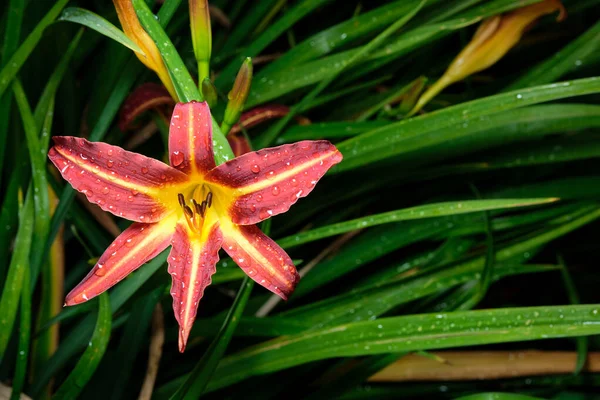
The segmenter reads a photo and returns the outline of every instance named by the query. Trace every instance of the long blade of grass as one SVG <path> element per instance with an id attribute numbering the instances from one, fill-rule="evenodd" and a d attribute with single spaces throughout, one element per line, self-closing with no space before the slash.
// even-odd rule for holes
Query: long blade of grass
<path id="1" fill-rule="evenodd" d="M 144 1 L 145 0 L 133 0 L 134 6 L 141 22 L 155 42 L 172 77 L 176 87 L 182 92 L 178 93 L 180 100 L 186 102 L 203 100 L 202 96 L 173 44 Z M 215 144 L 213 149 L 215 154 L 215 161 L 217 165 L 235 157 L 227 140 L 213 117 L 212 131 Z"/>
<path id="2" fill-rule="evenodd" d="M 18 49 L 10 58 L 0 72 L 0 96 L 5 92 L 11 82 L 36 46 L 41 38 L 44 31 L 58 16 L 69 0 L 57 0 L 56 2 L 48 12 L 36 26 L 33 30 L 27 37 Z"/>
<path id="3" fill-rule="evenodd" d="M 430 204 L 392 211 L 342 222 L 299 233 L 277 241 L 283 247 L 288 248 L 324 238 L 355 230 L 361 229 L 388 223 L 411 220 L 415 220 L 482 211 L 524 207 L 549 203 L 557 201 L 557 198 L 535 198 L 531 199 L 471 200 L 447 202 Z"/>
<path id="4" fill-rule="evenodd" d="M 258 148 L 267 147 L 276 139 L 287 124 L 296 114 L 298 110 L 303 108 L 311 102 L 332 82 L 345 70 L 355 65 L 367 56 L 373 51 L 382 45 L 385 40 L 407 23 L 421 10 L 427 0 L 422 0 L 403 16 L 393 23 L 353 55 L 347 62 L 342 64 L 326 78 L 324 79 L 314 88 L 296 105 L 292 107 L 288 113 L 271 128 L 255 141 Z"/>
<path id="5" fill-rule="evenodd" d="M 207 389 L 214 390 L 243 380 L 252 376 L 276 371 L 309 362 L 328 358 L 356 356 L 479 345 L 586 335 L 600 333 L 600 314 L 598 305 L 578 306 L 526 307 L 447 313 L 427 314 L 385 318 L 373 321 L 357 322 L 314 331 L 309 334 L 293 335 L 266 342 L 247 349 L 224 359 Z"/>
<path id="6" fill-rule="evenodd" d="M 470 124 L 484 122 L 488 117 L 496 114 L 501 117 L 501 112 L 534 104 L 570 97 L 596 93 L 600 91 L 600 78 L 588 78 L 540 86 L 502 94 L 496 95 L 454 106 L 422 116 L 395 123 L 363 134 L 341 143 L 338 148 L 344 155 L 344 159 L 333 171 L 342 171 L 355 168 L 365 164 L 393 156 L 408 151 L 405 142 L 419 138 L 431 132 L 442 130 L 455 125 L 461 124 L 468 128 Z"/>
<path id="7" fill-rule="evenodd" d="M 144 54 L 137 44 L 136 44 L 122 31 L 107 20 L 99 15 L 95 13 L 85 9 L 77 7 L 69 7 L 64 10 L 57 20 L 77 23 L 86 26 L 136 52 Z"/>
<path id="8" fill-rule="evenodd" d="M 108 294 L 104 293 L 99 296 L 99 310 L 96 325 L 88 346 L 84 353 L 67 378 L 59 388 L 53 397 L 55 399 L 70 399 L 77 398 L 78 395 L 93 375 L 107 348 L 111 333 L 111 308 Z"/>
<path id="9" fill-rule="evenodd" d="M 253 287 L 254 282 L 247 277 L 245 277 L 233 303 L 227 314 L 219 332 L 201 359 L 196 365 L 183 384 L 171 398 L 173 399 L 198 398 L 202 395 L 226 349 L 239 322 L 248 300 Z"/>
<path id="10" fill-rule="evenodd" d="M 22 0 L 10 0 L 7 10 L 7 16 L 5 32 L 3 37 L 2 56 L 0 60 L 0 67 L 5 67 L 8 60 L 16 51 L 20 37 L 25 5 Z M 0 95 L 0 143 L 5 144 L 7 139 L 8 133 L 12 100 L 12 94 L 10 91 Z M 2 181 L 5 151 L 6 146 L 2 145 L 0 148 L 0 182 Z"/>
<path id="11" fill-rule="evenodd" d="M 24 271 L 22 289 L 21 293 L 20 316 L 19 337 L 17 359 L 14 378 L 12 387 L 11 400 L 16 400 L 20 399 L 22 391 L 25 385 L 30 346 L 31 326 L 31 293 L 29 280 L 30 274 L 29 269 L 25 268 Z"/>
<path id="12" fill-rule="evenodd" d="M 584 33 L 570 43 L 547 60 L 531 68 L 522 76 L 503 90 L 508 91 L 516 90 L 520 88 L 549 83 L 559 79 L 566 74 L 582 66 L 600 50 L 600 22 L 598 22 Z"/>
<path id="13" fill-rule="evenodd" d="M 217 88 L 223 90 L 225 86 L 233 82 L 234 77 L 240 65 L 246 57 L 255 57 L 270 44 L 298 21 L 316 9 L 330 2 L 332 0 L 301 0 L 288 10 L 286 14 L 276 21 L 248 46 L 244 49 L 244 53 L 237 57 L 225 67 L 215 81 Z"/>
<path id="14" fill-rule="evenodd" d="M 15 240 L 14 251 L 9 266 L 7 275 L 0 299 L 0 308 L 2 311 L 2 318 L 0 318 L 0 362 L 3 358 L 10 338 L 12 333 L 24 279 L 26 273 L 25 270 L 29 265 L 29 258 L 34 226 L 34 210 L 32 193 L 28 192 L 19 219 L 19 228 Z"/>

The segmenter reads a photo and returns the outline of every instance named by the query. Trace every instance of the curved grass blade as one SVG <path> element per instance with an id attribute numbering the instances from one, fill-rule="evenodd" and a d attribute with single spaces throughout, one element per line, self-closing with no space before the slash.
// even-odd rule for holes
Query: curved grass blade
<path id="1" fill-rule="evenodd" d="M 377 8 L 326 29 L 308 38 L 289 50 L 279 58 L 262 69 L 256 78 L 258 80 L 274 71 L 283 70 L 320 57 L 331 52 L 353 41 L 361 39 L 373 32 L 383 28 L 400 18 L 414 8 L 417 0 L 408 1 L 401 0 Z"/>
<path id="2" fill-rule="evenodd" d="M 78 46 L 85 29 L 81 28 L 72 40 L 47 82 L 41 95 L 38 99 L 34 112 L 34 120 L 37 126 L 41 128 L 50 109 L 50 103 L 54 101 L 55 95 L 75 52 Z M 41 142 L 42 140 L 42 148 L 47 149 L 50 138 L 50 134 L 42 129 Z"/>
<path id="3" fill-rule="evenodd" d="M 383 314 L 397 305 L 437 292 L 437 287 L 431 285 L 434 281 L 427 273 L 410 278 L 404 276 L 400 273 L 396 278 L 389 278 L 383 283 L 376 283 L 370 287 L 365 287 L 346 293 L 335 298 L 327 299 L 288 311 L 280 316 L 294 318 L 303 323 L 324 323 L 347 322 L 349 317 L 353 320 L 364 319 Z M 600 210 L 596 208 L 583 214 L 576 212 L 564 218 L 567 222 L 552 229 L 548 229 L 530 237 L 520 237 L 515 243 L 498 250 L 495 256 L 495 262 L 509 262 L 517 255 L 523 255 L 523 263 L 534 254 L 536 249 L 589 223 L 600 217 Z M 464 283 L 475 278 L 485 265 L 486 257 L 480 256 L 458 264 L 451 270 L 442 270 L 436 278 L 438 282 L 442 282 L 446 279 L 451 285 Z M 299 285 L 294 296 L 301 296 L 327 283 L 349 271 L 352 266 L 342 265 L 343 269 L 332 265 L 325 269 L 314 270 L 307 274 Z M 403 285 L 398 286 L 396 280 L 401 280 L 408 279 Z M 509 274 L 511 265 L 504 271 Z"/>
<path id="4" fill-rule="evenodd" d="M 503 90 L 507 91 L 515 90 L 525 87 L 549 83 L 582 66 L 592 57 L 597 54 L 600 49 L 600 20 L 584 33 L 570 43 L 547 60 L 529 69 L 524 75 Z"/>
<path id="5" fill-rule="evenodd" d="M 23 19 L 25 4 L 22 0 L 10 0 L 8 4 L 5 30 L 1 52 L 0 67 L 5 67 L 8 60 L 14 53 L 17 48 L 20 39 L 22 23 Z M 8 133 L 12 100 L 12 94 L 10 91 L 0 95 L 0 143 L 5 144 Z M 0 182 L 2 181 L 5 150 L 6 146 L 2 145 L 0 148 Z"/>
<path id="6" fill-rule="evenodd" d="M 540 0 L 497 0 L 486 4 L 457 16 L 453 19 L 439 23 L 428 24 L 409 30 L 383 46 L 381 50 L 371 53 L 360 66 L 360 71 L 365 72 L 370 61 L 377 64 L 372 68 L 377 68 L 396 60 L 412 51 L 461 29 L 479 22 L 483 19 Z M 246 108 L 251 108 L 257 105 L 262 104 L 296 90 L 319 82 L 325 79 L 335 72 L 358 52 L 361 48 L 355 48 L 331 55 L 318 60 L 311 61 L 283 69 L 275 70 L 268 74 L 262 75 L 256 78 L 246 103 Z M 360 73 L 352 78 L 357 79 Z"/>
<path id="7" fill-rule="evenodd" d="M 501 117 L 501 112 L 543 102 L 576 96 L 600 92 L 600 78 L 595 77 L 540 86 L 488 97 L 461 104 L 428 114 L 389 125 L 385 127 L 368 132 L 343 142 L 337 147 L 344 155 L 344 160 L 331 170 L 338 172 L 358 167 L 362 165 L 394 156 L 407 150 L 405 142 L 417 139 L 429 133 L 444 130 L 454 125 L 463 124 L 485 123 L 486 118 L 497 114 Z"/>
<path id="8" fill-rule="evenodd" d="M 27 369 L 27 363 L 29 356 L 31 329 L 31 293 L 29 280 L 30 276 L 29 269 L 25 268 L 24 273 L 21 295 L 19 336 L 17 360 L 12 388 L 11 400 L 18 400 L 25 384 Z"/>
<path id="9" fill-rule="evenodd" d="M 31 162 L 34 198 L 34 213 L 35 215 L 33 241 L 37 243 L 45 243 L 48 237 L 50 228 L 50 209 L 48 189 L 48 182 L 46 174 L 46 149 L 42 147 L 39 137 L 39 131 L 27 99 L 23 88 L 19 80 L 15 79 L 13 86 L 14 95 L 21 115 Z M 31 253 L 32 264 L 31 269 L 31 285 L 34 286 L 36 282 L 44 253 L 38 251 Z"/>
<path id="10" fill-rule="evenodd" d="M 147 335 L 150 328 L 153 313 L 166 287 L 160 286 L 136 301 L 131 308 L 130 315 L 126 322 L 119 339 L 119 346 L 117 350 L 117 355 L 111 358 L 111 364 L 105 367 L 107 371 L 119 371 L 118 376 L 114 377 L 111 386 L 104 394 L 111 399 L 121 399 L 130 383 L 131 378 L 134 370 L 130 368 L 122 368 L 123 365 L 133 365 L 145 341 L 140 339 L 140 335 Z"/>
<path id="11" fill-rule="evenodd" d="M 37 25 L 7 62 L 0 72 L 0 96 L 3 94 L 33 50 L 41 38 L 44 30 L 49 25 L 54 21 L 65 6 L 69 0 L 57 0 L 56 2 L 48 12 Z"/>
<path id="12" fill-rule="evenodd" d="M 111 308 L 108 294 L 104 293 L 99 297 L 99 307 L 98 316 L 95 328 L 89 344 L 84 353 L 72 371 L 54 395 L 53 399 L 70 399 L 77 398 L 82 389 L 83 389 L 94 373 L 103 356 L 109 342 L 111 331 Z"/>
<path id="13" fill-rule="evenodd" d="M 133 0 L 133 4 L 135 8 L 141 23 L 155 42 L 171 75 L 181 101 L 186 102 L 195 100 L 199 102 L 203 100 L 202 96 L 173 44 L 144 1 L 145 0 Z M 227 140 L 213 117 L 212 119 L 213 139 L 216 143 L 214 147 L 215 157 L 215 161 L 217 165 L 235 157 Z"/>
<path id="14" fill-rule="evenodd" d="M 555 306 L 512 308 L 448 313 L 426 314 L 385 318 L 376 320 L 340 325 L 303 334 L 278 338 L 252 347 L 223 359 L 207 389 L 211 391 L 239 382 L 252 376 L 259 375 L 322 359 L 447 348 L 587 335 L 600 333 L 600 305 L 579 306 Z"/>
<path id="15" fill-rule="evenodd" d="M 356 122 L 324 122 L 307 125 L 295 125 L 290 127 L 278 138 L 277 143 L 280 144 L 303 140 L 335 139 L 340 138 L 345 138 L 358 135 L 388 125 L 389 121 L 374 121 Z"/>
<path id="16" fill-rule="evenodd" d="M 559 254 L 558 260 L 561 270 L 562 278 L 571 304 L 581 304 L 580 298 L 577 289 L 563 258 Z M 576 375 L 580 374 L 585 366 L 588 356 L 589 341 L 587 337 L 576 338 L 577 356 L 577 360 L 573 374 Z"/>
<path id="17" fill-rule="evenodd" d="M 456 398 L 456 400 L 543 400 L 543 398 L 535 397 L 514 393 L 497 393 L 480 393 Z"/>
<path id="18" fill-rule="evenodd" d="M 532 198 L 528 199 L 510 199 L 457 201 L 430 204 L 392 211 L 330 225 L 299 233 L 277 241 L 282 247 L 289 248 L 309 242 L 351 231 L 389 223 L 411 220 L 415 220 L 474 212 L 523 207 L 545 204 L 557 201 L 557 198 Z"/>
<path id="19" fill-rule="evenodd" d="M 314 88 L 296 105 L 290 109 L 290 112 L 277 122 L 272 127 L 256 140 L 256 147 L 261 148 L 267 147 L 276 139 L 287 124 L 296 114 L 298 110 L 304 108 L 311 102 L 335 79 L 345 70 L 353 66 L 365 58 L 374 50 L 381 46 L 384 41 L 391 35 L 397 31 L 415 16 L 425 4 L 426 0 L 422 0 L 402 17 L 388 27 L 381 33 L 364 46 L 359 49 L 346 63 L 343 63 L 331 73 L 328 77 L 324 79 Z"/>
<path id="20" fill-rule="evenodd" d="M 183 384 L 171 398 L 172 399 L 198 398 L 202 395 L 226 349 L 239 322 L 252 290 L 254 282 L 247 277 L 245 277 L 234 301 L 227 315 L 219 332 L 201 359 L 196 365 Z"/>
<path id="21" fill-rule="evenodd" d="M 81 322 L 74 326 L 71 332 L 65 339 L 62 344 L 46 365 L 40 369 L 40 374 L 32 384 L 29 392 L 33 398 L 37 398 L 45 386 L 60 369 L 64 367 L 71 357 L 77 352 L 86 346 L 86 338 L 93 333 L 94 322 L 92 316 L 88 315 Z M 118 311 L 157 270 L 165 264 L 167 254 L 166 250 L 145 265 L 114 288 L 110 294 L 110 304 L 112 313 Z M 72 307 L 68 310 L 62 312 L 77 314 L 79 311 Z"/>
<path id="22" fill-rule="evenodd" d="M 265 0 L 254 3 L 248 13 L 244 15 L 242 20 L 236 22 L 233 26 L 233 30 L 227 37 L 227 39 L 220 51 L 223 54 L 233 53 L 240 43 L 244 40 L 248 38 L 248 33 L 254 31 L 254 28 L 259 24 L 261 19 L 266 15 L 273 6 L 276 0 Z M 243 2 L 237 1 L 236 5 L 240 11 L 243 6 Z"/>
<path id="23" fill-rule="evenodd" d="M 32 196 L 32 192 L 28 191 L 21 213 L 19 220 L 19 227 L 15 241 L 14 250 L 9 267 L 8 272 L 0 300 L 0 310 L 2 310 L 2 318 L 0 318 L 0 362 L 3 359 L 13 328 L 25 275 L 25 270 L 29 265 L 29 257 L 33 233 L 34 209 Z"/>
<path id="24" fill-rule="evenodd" d="M 143 54 L 143 51 L 130 39 L 126 36 L 124 32 L 119 29 L 107 20 L 99 15 L 88 10 L 77 7 L 69 7 L 64 9 L 61 15 L 59 16 L 58 21 L 66 21 L 80 24 L 86 26 L 136 52 Z"/>
<path id="25" fill-rule="evenodd" d="M 222 90 L 233 81 L 239 67 L 246 57 L 255 57 L 270 44 L 298 21 L 316 9 L 332 1 L 333 0 L 301 0 L 286 12 L 280 19 L 275 22 L 248 46 L 244 49 L 244 53 L 239 57 L 237 57 L 224 68 L 214 82 L 216 87 Z"/>

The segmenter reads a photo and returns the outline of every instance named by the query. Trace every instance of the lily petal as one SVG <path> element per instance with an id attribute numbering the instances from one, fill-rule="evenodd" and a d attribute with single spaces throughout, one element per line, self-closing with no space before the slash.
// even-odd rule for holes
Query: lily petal
<path id="1" fill-rule="evenodd" d="M 125 131 L 131 128 L 134 120 L 140 115 L 147 110 L 162 106 L 171 106 L 176 103 L 164 86 L 154 83 L 144 83 L 134 90 L 127 98 L 124 102 L 120 112 L 119 120 L 118 124 L 121 131 Z"/>
<path id="2" fill-rule="evenodd" d="M 300 198 L 307 196 L 313 189 L 318 180 L 335 164 L 339 163 L 342 159 L 341 153 L 329 141 L 304 141 L 261 150 L 245 154 L 219 166 L 206 175 L 206 181 L 224 187 L 235 188 L 232 192 L 233 197 L 229 210 L 232 220 L 235 224 L 248 225 L 255 224 L 272 216 L 285 212 Z"/>
<path id="3" fill-rule="evenodd" d="M 169 135 L 169 153 L 171 165 L 179 170 L 184 172 L 189 175 L 199 174 L 203 175 L 210 170 L 215 167 L 212 138 L 212 120 L 209 108 L 207 102 L 197 102 L 193 101 L 189 103 L 178 103 L 175 107 L 171 120 Z"/>
<path id="4" fill-rule="evenodd" d="M 223 235 L 223 248 L 244 272 L 257 283 L 286 300 L 293 291 L 300 278 L 291 259 L 285 251 L 257 227 L 253 225 L 246 226 L 230 224 L 222 227 Z"/>
<path id="5" fill-rule="evenodd" d="M 222 243 L 222 235 L 217 223 L 204 227 L 202 234 L 196 234 L 190 231 L 189 227 L 184 222 L 177 225 L 172 241 L 172 248 L 168 260 L 169 267 L 168 271 L 172 277 L 172 283 L 171 294 L 173 298 L 173 307 L 175 315 L 180 327 L 179 334 L 179 349 L 182 353 L 185 349 L 187 340 L 195 319 L 199 302 L 203 296 L 205 288 L 211 283 L 211 277 L 216 271 L 216 264 L 219 259 L 218 253 Z"/>
<path id="6" fill-rule="evenodd" d="M 120 281 L 143 264 L 156 256 L 170 244 L 173 233 L 174 219 L 167 219 L 158 223 L 148 224 L 134 223 L 116 238 L 100 258 L 98 262 L 84 279 L 66 296 L 65 305 L 69 306 L 82 303 L 102 293 Z"/>
<path id="7" fill-rule="evenodd" d="M 70 137 L 53 137 L 55 144 L 48 152 L 49 158 L 59 170 L 64 178 L 77 190 L 85 194 L 90 202 L 97 204 L 104 210 L 130 220 L 142 222 L 158 222 L 172 211 L 168 205 L 178 202 L 176 197 L 168 198 L 166 188 L 189 181 L 185 174 L 157 160 L 136 153 L 125 151 L 119 147 L 97 142 L 90 142 L 82 138 Z"/>

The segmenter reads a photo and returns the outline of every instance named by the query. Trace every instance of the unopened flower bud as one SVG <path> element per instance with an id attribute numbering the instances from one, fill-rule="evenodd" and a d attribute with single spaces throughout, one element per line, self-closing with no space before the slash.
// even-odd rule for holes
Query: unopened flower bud
<path id="1" fill-rule="evenodd" d="M 243 109 L 249 93 L 251 84 L 253 71 L 252 62 L 250 58 L 246 58 L 241 67 L 238 73 L 232 89 L 228 95 L 228 102 L 225 113 L 222 129 L 223 134 L 227 134 L 231 128 L 239 119 Z"/>

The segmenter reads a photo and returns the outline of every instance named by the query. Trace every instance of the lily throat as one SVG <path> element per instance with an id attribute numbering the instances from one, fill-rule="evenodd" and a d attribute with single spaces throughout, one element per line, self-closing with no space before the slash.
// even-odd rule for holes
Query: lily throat
<path id="1" fill-rule="evenodd" d="M 177 193 L 178 202 L 183 212 L 183 215 L 189 227 L 194 233 L 201 234 L 204 223 L 209 217 L 213 218 L 217 217 L 214 208 L 214 197 L 213 193 L 207 185 L 198 185 L 187 197 L 182 193 Z"/>

